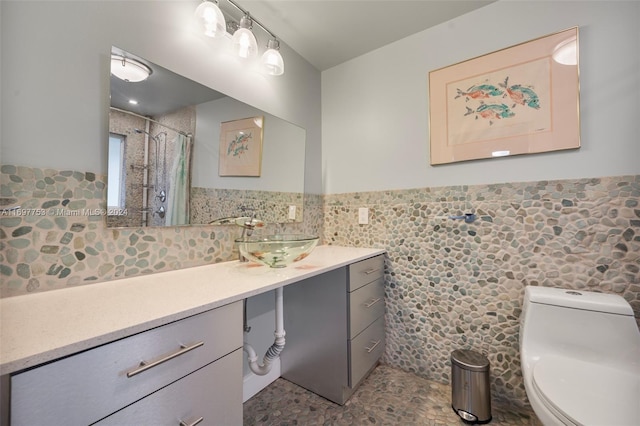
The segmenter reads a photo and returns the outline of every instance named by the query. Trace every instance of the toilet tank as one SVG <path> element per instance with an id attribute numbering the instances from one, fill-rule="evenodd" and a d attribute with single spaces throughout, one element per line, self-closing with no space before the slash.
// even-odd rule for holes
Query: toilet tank
<path id="1" fill-rule="evenodd" d="M 622 297 L 616 295 L 584 291 L 528 286 L 525 290 L 523 309 L 520 325 L 520 342 L 521 350 L 530 360 L 549 353 L 573 357 L 592 362 L 616 363 L 621 362 L 637 362 L 640 357 L 640 334 L 630 306 Z"/>

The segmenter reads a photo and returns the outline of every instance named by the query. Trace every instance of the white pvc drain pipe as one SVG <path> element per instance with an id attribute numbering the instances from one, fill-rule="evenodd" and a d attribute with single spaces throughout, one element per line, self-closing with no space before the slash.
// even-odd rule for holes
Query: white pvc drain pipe
<path id="1" fill-rule="evenodd" d="M 278 358 L 285 345 L 285 335 L 283 313 L 283 288 L 280 287 L 275 290 L 276 304 L 275 315 L 276 313 L 276 326 L 274 343 L 269 348 L 264 355 L 262 364 L 258 364 L 258 357 L 254 349 L 246 340 L 249 328 L 245 325 L 245 338 L 243 348 L 247 355 L 249 366 L 252 372 L 258 375 L 266 375 L 271 370 L 273 361 Z"/>

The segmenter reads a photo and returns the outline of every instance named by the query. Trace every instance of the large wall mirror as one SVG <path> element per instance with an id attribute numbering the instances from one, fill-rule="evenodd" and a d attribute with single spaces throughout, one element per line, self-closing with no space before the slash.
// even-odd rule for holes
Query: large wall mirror
<path id="1" fill-rule="evenodd" d="M 234 217 L 253 216 L 267 223 L 301 222 L 303 215 L 304 172 L 306 130 L 186 78 L 124 50 L 114 47 L 111 53 L 112 71 L 110 81 L 108 192 L 107 201 L 108 206 L 107 227 L 175 226 L 180 225 L 224 224 Z M 115 76 L 130 67 L 139 74 Z"/>

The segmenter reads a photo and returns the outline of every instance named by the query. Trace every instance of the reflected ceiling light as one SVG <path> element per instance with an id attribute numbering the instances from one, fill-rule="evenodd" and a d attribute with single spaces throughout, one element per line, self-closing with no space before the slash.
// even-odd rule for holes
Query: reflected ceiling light
<path id="1" fill-rule="evenodd" d="M 268 41 L 267 47 L 267 51 L 263 54 L 261 59 L 262 65 L 267 74 L 272 75 L 282 75 L 284 72 L 284 64 L 283 59 L 279 51 L 279 44 L 278 40 L 274 38 Z"/>
<path id="2" fill-rule="evenodd" d="M 118 55 L 111 55 L 111 74 L 124 81 L 129 82 L 138 82 L 146 80 L 152 73 L 152 70 L 144 64 L 136 60 Z"/>
<path id="3" fill-rule="evenodd" d="M 240 19 L 240 28 L 233 34 L 232 41 L 232 51 L 238 56 L 243 59 L 250 59 L 256 57 L 258 49 L 257 45 L 257 41 L 251 30 L 253 22 L 248 13 Z"/>
<path id="4" fill-rule="evenodd" d="M 554 60 L 559 63 L 565 65 L 577 65 L 577 39 L 575 36 L 567 39 L 563 41 L 556 46 L 552 55 Z"/>
<path id="5" fill-rule="evenodd" d="M 510 155 L 510 151 L 506 150 L 500 150 L 498 151 L 494 151 L 491 153 L 493 157 L 497 157 L 508 156 Z"/>
<path id="6" fill-rule="evenodd" d="M 220 9 L 216 0 L 203 0 L 201 4 L 195 9 L 195 15 L 203 29 L 205 35 L 212 38 L 221 36 L 226 33 L 226 23 L 224 15 Z"/>

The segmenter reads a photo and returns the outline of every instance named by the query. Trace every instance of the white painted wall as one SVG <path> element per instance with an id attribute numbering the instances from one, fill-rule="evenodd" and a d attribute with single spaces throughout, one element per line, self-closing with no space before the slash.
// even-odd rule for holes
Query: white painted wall
<path id="1" fill-rule="evenodd" d="M 88 171 L 104 174 L 107 168 L 107 151 L 109 88 L 109 55 L 112 44 L 304 128 L 307 132 L 305 188 L 310 193 L 321 193 L 320 73 L 286 45 L 281 44 L 281 52 L 285 60 L 285 75 L 278 77 L 268 77 L 243 67 L 221 50 L 215 41 L 199 35 L 192 16 L 199 1 L 24 1 L 2 0 L 0 4 L 2 123 L 2 162 L 27 166 Z"/>
<path id="2" fill-rule="evenodd" d="M 478 10 L 404 39 L 323 72 L 322 89 L 323 194 L 457 185 L 640 174 L 640 1 L 508 1 L 502 0 Z M 450 164 L 433 167 L 429 165 L 428 92 L 428 72 L 433 70 L 574 26 L 579 26 L 580 60 L 581 148 L 576 150 Z"/>

